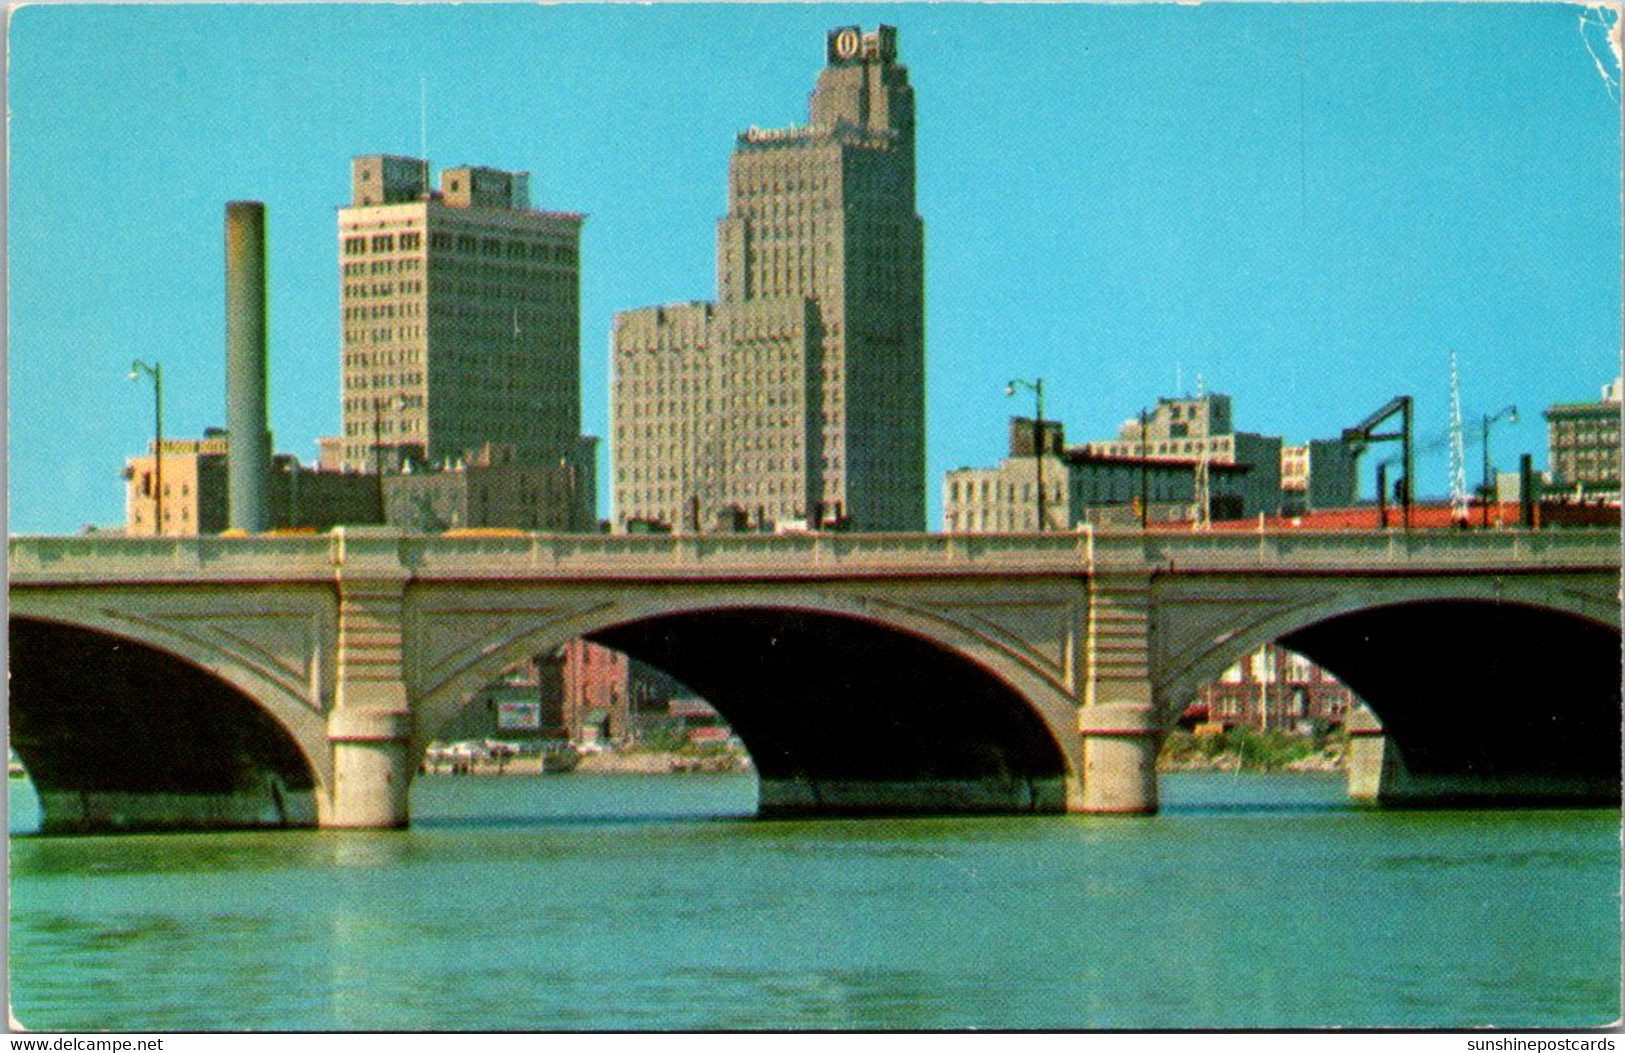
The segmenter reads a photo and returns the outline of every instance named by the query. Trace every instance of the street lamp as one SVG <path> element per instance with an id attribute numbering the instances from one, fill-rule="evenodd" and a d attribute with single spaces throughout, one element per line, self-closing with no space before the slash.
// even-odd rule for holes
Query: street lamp
<path id="1" fill-rule="evenodd" d="M 1043 411 L 1043 381 L 1041 377 L 1033 381 L 1013 379 L 1008 382 L 1005 392 L 1006 397 L 1014 396 L 1018 388 L 1026 388 L 1034 393 L 1036 402 L 1034 448 L 1037 494 L 1037 509 L 1038 531 L 1043 533 L 1047 528 L 1047 515 L 1043 468 L 1045 448 L 1045 429 Z"/>
<path id="2" fill-rule="evenodd" d="M 162 382 L 161 363 L 150 365 L 135 359 L 128 374 L 128 380 L 137 381 L 144 374 L 151 377 L 154 383 L 155 413 L 154 470 L 154 514 L 155 536 L 161 536 L 163 532 L 162 507 L 162 442 L 163 438 L 162 417 Z"/>
<path id="3" fill-rule="evenodd" d="M 373 421 L 373 452 L 374 468 L 376 476 L 380 521 L 386 523 L 388 518 L 385 510 L 385 501 L 383 447 L 381 436 L 382 412 L 386 406 L 398 416 L 406 409 L 406 398 L 399 392 L 392 397 L 372 397 Z M 400 444 L 396 444 L 398 454 Z"/>
<path id="4" fill-rule="evenodd" d="M 1139 411 L 1138 418 L 1140 434 L 1139 452 L 1140 462 L 1140 496 L 1139 517 L 1142 531 L 1148 527 L 1149 495 L 1149 468 L 1148 431 L 1149 413 L 1143 408 Z"/>
<path id="5" fill-rule="evenodd" d="M 1483 465 L 1483 484 L 1484 498 L 1482 522 L 1486 528 L 1489 524 L 1489 503 L 1495 490 L 1492 478 L 1492 465 L 1490 451 L 1490 438 L 1491 426 L 1499 420 L 1506 419 L 1510 423 L 1516 423 L 1518 419 L 1516 405 L 1509 405 L 1493 414 L 1487 414 L 1482 417 L 1482 430 L 1481 434 Z"/>
<path id="6" fill-rule="evenodd" d="M 383 472 L 383 461 L 381 433 L 382 400 L 375 396 L 372 400 L 372 420 L 374 473 L 381 479 Z"/>

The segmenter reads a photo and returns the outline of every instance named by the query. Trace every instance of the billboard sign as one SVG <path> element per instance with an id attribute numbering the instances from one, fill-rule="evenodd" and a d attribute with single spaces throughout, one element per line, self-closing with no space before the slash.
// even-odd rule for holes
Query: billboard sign
<path id="1" fill-rule="evenodd" d="M 538 731 L 541 726 L 541 703 L 525 701 L 504 701 L 498 703 L 497 724 L 499 730 L 519 730 Z"/>

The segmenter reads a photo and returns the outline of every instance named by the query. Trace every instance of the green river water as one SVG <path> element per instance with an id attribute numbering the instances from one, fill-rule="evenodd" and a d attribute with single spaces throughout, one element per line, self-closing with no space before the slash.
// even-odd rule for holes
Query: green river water
<path id="1" fill-rule="evenodd" d="M 1371 812 L 1347 806 L 1339 777 L 1187 774 L 1165 776 L 1159 816 L 755 821 L 753 776 L 424 778 L 413 789 L 414 828 L 404 832 L 292 832 L 48 838 L 28 835 L 38 811 L 27 782 L 11 781 L 10 936 L 12 1013 L 25 1026 L 50 1030 L 789 1029 L 1379 1027 L 1590 1027 L 1620 1016 L 1620 811 Z"/>

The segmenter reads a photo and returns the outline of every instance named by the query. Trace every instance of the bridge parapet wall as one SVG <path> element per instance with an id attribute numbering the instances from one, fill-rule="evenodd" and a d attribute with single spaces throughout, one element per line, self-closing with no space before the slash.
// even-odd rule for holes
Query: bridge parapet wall
<path id="1" fill-rule="evenodd" d="M 1320 571 L 1356 568 L 1379 572 L 1388 569 L 1456 571 L 1460 570 L 1537 569 L 1576 566 L 1620 566 L 1619 535 L 1613 531 L 1544 531 L 1509 530 L 1492 532 L 1328 532 L 1274 531 L 1251 535 L 1220 533 L 1193 534 L 1174 537 L 1152 534 L 1145 539 L 1146 560 L 1174 569 L 1204 570 L 1253 569 Z"/>
<path id="2" fill-rule="evenodd" d="M 90 583 L 146 580 L 245 581 L 331 580 L 336 567 L 361 560 L 397 564 L 416 578 L 598 577 L 615 579 L 741 577 L 977 576 L 987 574 L 1082 575 L 1096 570 L 1435 571 L 1543 570 L 1564 567 L 1615 568 L 1620 566 L 1619 535 L 1613 530 L 1426 532 L 1383 532 L 1141 533 L 1082 532 L 1057 535 L 849 534 L 648 536 L 602 535 L 420 536 L 375 529 L 340 528 L 327 535 L 186 538 L 22 537 L 9 539 L 8 552 L 12 585 Z"/>
<path id="3" fill-rule="evenodd" d="M 13 537 L 8 540 L 8 568 L 13 586 L 36 584 L 105 584 L 128 581 L 169 580 L 242 582 L 252 580 L 286 581 L 332 579 L 333 545 L 331 538 L 315 536 L 285 537 L 196 537 L 131 538 L 98 536 L 69 537 Z"/>

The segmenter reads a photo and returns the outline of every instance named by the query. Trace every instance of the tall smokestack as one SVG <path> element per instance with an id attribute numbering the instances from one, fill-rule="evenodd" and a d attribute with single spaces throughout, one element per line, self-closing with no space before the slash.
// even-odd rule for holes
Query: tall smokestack
<path id="1" fill-rule="evenodd" d="M 260 201 L 239 201 L 226 204 L 226 234 L 227 423 L 230 439 L 228 463 L 229 527 L 253 534 L 269 528 L 269 481 L 271 462 L 271 441 L 267 417 L 267 330 L 265 252 L 265 208 Z"/>

